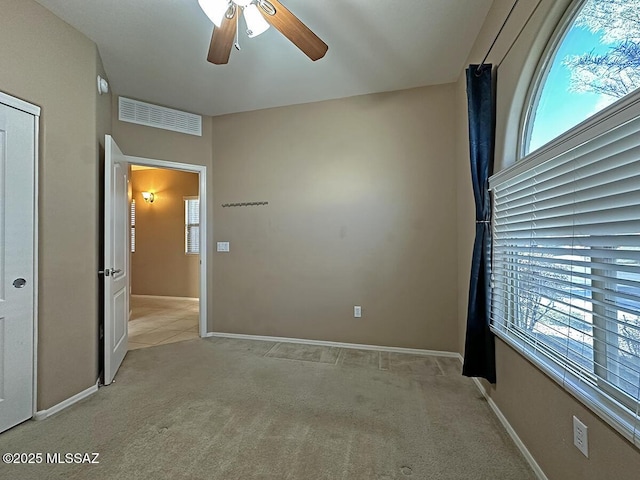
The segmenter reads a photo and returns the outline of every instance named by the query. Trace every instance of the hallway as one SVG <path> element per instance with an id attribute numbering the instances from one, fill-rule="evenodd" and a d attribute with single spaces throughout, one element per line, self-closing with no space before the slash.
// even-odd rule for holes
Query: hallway
<path id="1" fill-rule="evenodd" d="M 158 345 L 178 342 L 198 338 L 199 306 L 198 299 L 186 298 L 131 295 L 131 317 L 128 325 L 129 331 L 129 350 L 133 350 Z"/>

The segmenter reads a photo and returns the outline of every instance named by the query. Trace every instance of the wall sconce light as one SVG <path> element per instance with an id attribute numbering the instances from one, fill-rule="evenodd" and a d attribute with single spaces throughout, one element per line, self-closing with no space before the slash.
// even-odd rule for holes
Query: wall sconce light
<path id="1" fill-rule="evenodd" d="M 146 191 L 142 191 L 141 194 L 145 202 L 149 203 L 153 203 L 155 198 L 155 197 L 154 193 Z"/>

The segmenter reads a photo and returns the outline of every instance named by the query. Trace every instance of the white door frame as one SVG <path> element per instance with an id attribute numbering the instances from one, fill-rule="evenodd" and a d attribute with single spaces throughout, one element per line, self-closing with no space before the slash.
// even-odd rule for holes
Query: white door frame
<path id="1" fill-rule="evenodd" d="M 34 416 L 37 411 L 37 372 L 38 332 L 38 311 L 39 261 L 38 257 L 39 247 L 38 217 L 39 189 L 39 124 L 41 111 L 40 107 L 17 98 L 0 92 L 0 103 L 25 112 L 35 116 L 34 129 L 34 197 L 33 232 L 33 264 L 32 268 L 33 276 L 33 366 L 32 370 L 33 380 L 33 387 L 32 410 Z"/>
<path id="2" fill-rule="evenodd" d="M 161 160 L 130 156 L 125 155 L 130 165 L 137 165 L 190 172 L 199 174 L 200 222 L 200 245 L 205 247 L 200 249 L 200 274 L 199 297 L 199 336 L 202 338 L 207 336 L 207 268 L 207 221 L 206 170 L 206 166 L 190 164 Z"/>

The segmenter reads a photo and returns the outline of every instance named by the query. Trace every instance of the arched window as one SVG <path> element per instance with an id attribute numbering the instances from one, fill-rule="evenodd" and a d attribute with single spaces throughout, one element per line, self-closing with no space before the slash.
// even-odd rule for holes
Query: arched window
<path id="1" fill-rule="evenodd" d="M 521 154 L 525 156 L 541 147 L 623 97 L 640 88 L 640 0 L 584 0 L 576 2 L 567 22 L 563 24 L 539 70 L 538 80 L 533 89 L 525 125 Z"/>
<path id="2" fill-rule="evenodd" d="M 522 159 L 490 177 L 493 205 L 491 325 L 493 331 L 640 448 L 640 215 L 640 0 L 576 0 L 550 43 L 527 102 L 527 115 L 522 134 Z"/>

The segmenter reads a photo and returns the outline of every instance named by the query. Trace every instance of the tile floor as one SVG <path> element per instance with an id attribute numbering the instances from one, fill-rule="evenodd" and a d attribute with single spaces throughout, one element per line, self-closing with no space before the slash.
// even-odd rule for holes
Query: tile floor
<path id="1" fill-rule="evenodd" d="M 128 327 L 129 335 L 129 350 L 136 349 L 194 339 L 199 337 L 199 305 L 197 299 L 181 299 L 169 297 L 164 298 L 135 295 L 131 295 L 131 308 L 132 312 Z"/>

